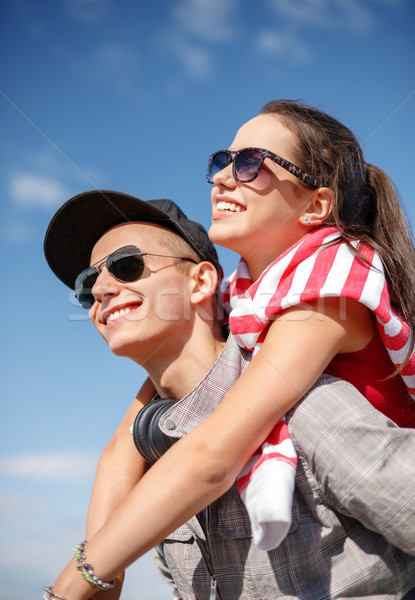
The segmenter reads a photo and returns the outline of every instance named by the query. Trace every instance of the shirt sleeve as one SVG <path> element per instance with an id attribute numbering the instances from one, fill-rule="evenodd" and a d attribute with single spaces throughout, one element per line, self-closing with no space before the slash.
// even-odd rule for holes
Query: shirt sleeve
<path id="1" fill-rule="evenodd" d="M 383 535 L 388 541 L 406 553 L 415 557 L 415 429 L 400 428 L 378 411 L 349 383 L 323 375 L 305 397 L 287 416 L 289 427 L 299 458 L 303 457 L 315 478 L 322 501 L 341 513 L 359 521 L 368 529 Z"/>

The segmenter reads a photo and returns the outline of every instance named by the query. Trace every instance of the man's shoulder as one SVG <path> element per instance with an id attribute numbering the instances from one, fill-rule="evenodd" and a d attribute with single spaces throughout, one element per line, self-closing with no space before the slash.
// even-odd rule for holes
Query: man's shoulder
<path id="1" fill-rule="evenodd" d="M 172 437 L 181 437 L 196 427 L 209 417 L 240 376 L 250 361 L 251 353 L 239 347 L 230 335 L 219 357 L 211 368 L 193 390 L 164 413 L 159 422 L 159 426 L 163 432 Z"/>
<path id="2" fill-rule="evenodd" d="M 326 427 L 340 419 L 354 424 L 358 427 L 363 421 L 385 422 L 386 417 L 374 409 L 367 399 L 351 384 L 339 378 L 323 373 L 313 386 L 287 415 L 287 419 L 292 427 L 303 426 L 310 427 L 314 425 L 318 427 Z"/>
<path id="3" fill-rule="evenodd" d="M 365 436 L 365 432 L 377 429 L 387 435 L 390 428 L 398 428 L 390 420 L 372 406 L 369 402 L 352 384 L 324 373 L 313 386 L 287 415 L 288 427 L 298 451 L 303 454 L 306 458 L 316 454 L 329 453 L 340 458 L 342 454 L 358 439 L 361 453 L 365 451 L 365 446 L 369 449 L 374 440 L 369 436 Z"/>

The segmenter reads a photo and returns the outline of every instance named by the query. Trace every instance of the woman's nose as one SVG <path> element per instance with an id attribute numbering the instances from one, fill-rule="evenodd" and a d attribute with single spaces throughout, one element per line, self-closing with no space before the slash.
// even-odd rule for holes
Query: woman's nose
<path id="1" fill-rule="evenodd" d="M 216 173 L 213 178 L 213 183 L 218 187 L 236 187 L 236 181 L 233 175 L 233 163 L 229 163 L 226 167 Z"/>

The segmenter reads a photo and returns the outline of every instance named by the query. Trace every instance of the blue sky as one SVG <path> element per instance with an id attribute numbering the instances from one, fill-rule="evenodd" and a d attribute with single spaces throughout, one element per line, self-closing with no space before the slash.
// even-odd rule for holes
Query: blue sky
<path id="1" fill-rule="evenodd" d="M 1 392 L 2 408 L 0 458 L 0 514 L 1 532 L 0 598 L 39 599 L 41 586 L 50 584 L 82 537 L 86 512 L 96 461 L 144 378 L 144 372 L 129 360 L 113 357 L 67 289 L 50 273 L 43 256 L 43 237 L 49 221 L 58 206 L 75 193 L 94 188 L 117 189 L 146 199 L 169 197 L 178 202 L 190 217 L 210 225 L 210 190 L 204 179 L 209 153 L 229 146 L 238 127 L 256 114 L 266 101 L 280 97 L 299 98 L 319 107 L 346 123 L 359 136 L 367 161 L 382 167 L 395 182 L 412 224 L 415 220 L 413 193 L 415 113 L 414 40 L 415 6 L 411 0 L 156 0 L 146 3 L 130 0 L 5 0 L 1 3 L 0 158 L 0 231 L 3 327 Z M 123 599 L 132 600 L 170 598 L 169 592 L 146 556 L 129 570 Z M 232 253 L 218 249 L 226 271 L 234 267 L 237 259 Z"/>

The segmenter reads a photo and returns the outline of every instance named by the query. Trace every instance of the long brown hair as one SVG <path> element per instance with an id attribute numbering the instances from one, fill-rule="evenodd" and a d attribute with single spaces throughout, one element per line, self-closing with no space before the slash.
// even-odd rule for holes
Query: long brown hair
<path id="1" fill-rule="evenodd" d="M 342 232 L 342 238 L 350 245 L 350 240 L 361 240 L 372 246 L 379 254 L 384 266 L 392 302 L 397 308 L 401 316 L 410 326 L 412 333 L 412 342 L 405 361 L 399 370 L 405 365 L 414 347 L 415 317 L 415 252 L 412 234 L 393 183 L 383 171 L 375 166 L 364 162 L 361 147 L 352 132 L 337 120 L 325 113 L 300 101 L 282 99 L 268 102 L 259 114 L 276 114 L 299 140 L 295 148 L 297 164 L 321 181 L 334 192 L 335 199 L 332 212 L 325 224 L 337 226 Z"/>

